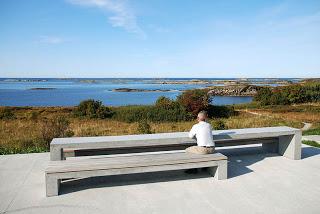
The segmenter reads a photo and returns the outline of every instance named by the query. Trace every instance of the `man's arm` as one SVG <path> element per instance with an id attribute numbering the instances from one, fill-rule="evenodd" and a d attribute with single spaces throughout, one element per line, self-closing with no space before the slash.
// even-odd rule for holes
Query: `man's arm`
<path id="1" fill-rule="evenodd" d="M 189 138 L 195 139 L 196 137 L 196 135 L 195 126 L 193 126 L 189 133 Z"/>

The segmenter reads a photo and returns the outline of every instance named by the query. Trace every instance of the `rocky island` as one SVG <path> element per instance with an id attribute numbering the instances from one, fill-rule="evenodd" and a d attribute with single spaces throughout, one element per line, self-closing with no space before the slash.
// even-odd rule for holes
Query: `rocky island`
<path id="1" fill-rule="evenodd" d="M 114 92 L 164 92 L 175 91 L 177 90 L 163 89 L 140 89 L 124 88 L 119 88 L 111 90 Z"/>
<path id="2" fill-rule="evenodd" d="M 207 92 L 211 95 L 216 96 L 254 96 L 258 93 L 257 92 L 261 87 L 262 86 L 250 85 L 236 85 L 232 86 L 231 85 L 227 86 L 217 86 L 206 88 L 210 90 Z"/>
<path id="3" fill-rule="evenodd" d="M 227 79 L 219 80 L 201 79 L 181 80 L 162 80 L 160 81 L 158 80 L 151 83 L 155 84 L 184 84 L 205 85 L 254 85 L 289 85 L 293 83 L 289 80 L 281 79 L 265 79 L 261 80 L 251 79 L 242 78 L 238 79 Z"/>
<path id="4" fill-rule="evenodd" d="M 229 85 L 225 86 L 214 86 L 206 88 L 206 89 L 210 95 L 217 96 L 254 96 L 261 87 L 262 86 L 250 85 Z M 143 89 L 123 88 L 112 89 L 113 92 L 163 92 L 178 91 L 180 90 L 160 89 Z"/>
<path id="5" fill-rule="evenodd" d="M 57 88 L 44 88 L 38 87 L 36 88 L 31 88 L 28 90 L 53 90 Z"/>

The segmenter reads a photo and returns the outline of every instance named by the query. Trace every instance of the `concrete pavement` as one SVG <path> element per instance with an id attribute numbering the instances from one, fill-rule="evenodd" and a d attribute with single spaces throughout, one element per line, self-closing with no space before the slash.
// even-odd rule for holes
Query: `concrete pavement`
<path id="1" fill-rule="evenodd" d="M 0 156 L 0 213 L 85 213 L 170 213 L 280 213 L 319 213 L 320 207 L 320 149 L 303 145 L 302 152 L 302 160 L 291 160 L 275 154 L 267 154 L 259 153 L 261 148 L 240 148 L 231 150 L 223 149 L 222 153 L 226 154 L 230 160 L 228 170 L 229 176 L 227 180 L 218 181 L 213 179 L 205 172 L 195 175 L 188 175 L 178 171 L 120 176 L 101 177 L 76 180 L 61 184 L 61 196 L 45 198 L 44 170 L 49 160 L 49 153 L 10 155 Z"/>

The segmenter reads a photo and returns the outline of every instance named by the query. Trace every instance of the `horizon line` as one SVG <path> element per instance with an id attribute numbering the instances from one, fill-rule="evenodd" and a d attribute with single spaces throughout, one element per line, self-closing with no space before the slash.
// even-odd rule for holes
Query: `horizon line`
<path id="1" fill-rule="evenodd" d="M 179 78 L 198 79 L 211 79 L 215 78 L 220 79 L 288 79 L 286 78 L 295 79 L 316 79 L 320 78 L 320 76 L 318 77 L 133 77 L 127 76 L 129 77 L 0 77 L 0 79 L 10 78 L 15 79 L 13 78 L 20 79 L 107 79 L 105 78 L 114 79 L 128 79 L 126 78 L 135 79 L 160 79 Z"/>

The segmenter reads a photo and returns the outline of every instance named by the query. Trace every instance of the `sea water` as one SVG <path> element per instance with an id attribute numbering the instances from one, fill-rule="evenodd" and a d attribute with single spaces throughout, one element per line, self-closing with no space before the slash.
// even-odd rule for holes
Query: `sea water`
<path id="1" fill-rule="evenodd" d="M 12 79 L 6 78 L 0 78 L 0 106 L 71 106 L 78 105 L 80 101 L 87 99 L 101 100 L 106 105 L 114 106 L 131 105 L 143 105 L 152 104 L 161 96 L 165 96 L 174 99 L 186 89 L 204 88 L 215 84 L 160 84 L 164 80 L 152 79 L 133 79 L 135 78 L 123 79 L 108 78 L 102 79 L 39 79 L 35 78 L 31 79 L 19 78 Z M 212 98 L 215 105 L 225 105 L 243 103 L 247 103 L 252 101 L 252 97 L 218 96 Z M 168 91 L 136 92 L 115 92 L 113 90 L 118 88 L 144 89 L 149 90 L 170 90 Z M 173 78 L 169 79 L 164 79 L 167 81 L 185 81 L 190 79 L 184 78 Z M 206 79 L 209 80 L 218 80 L 216 79 Z"/>

